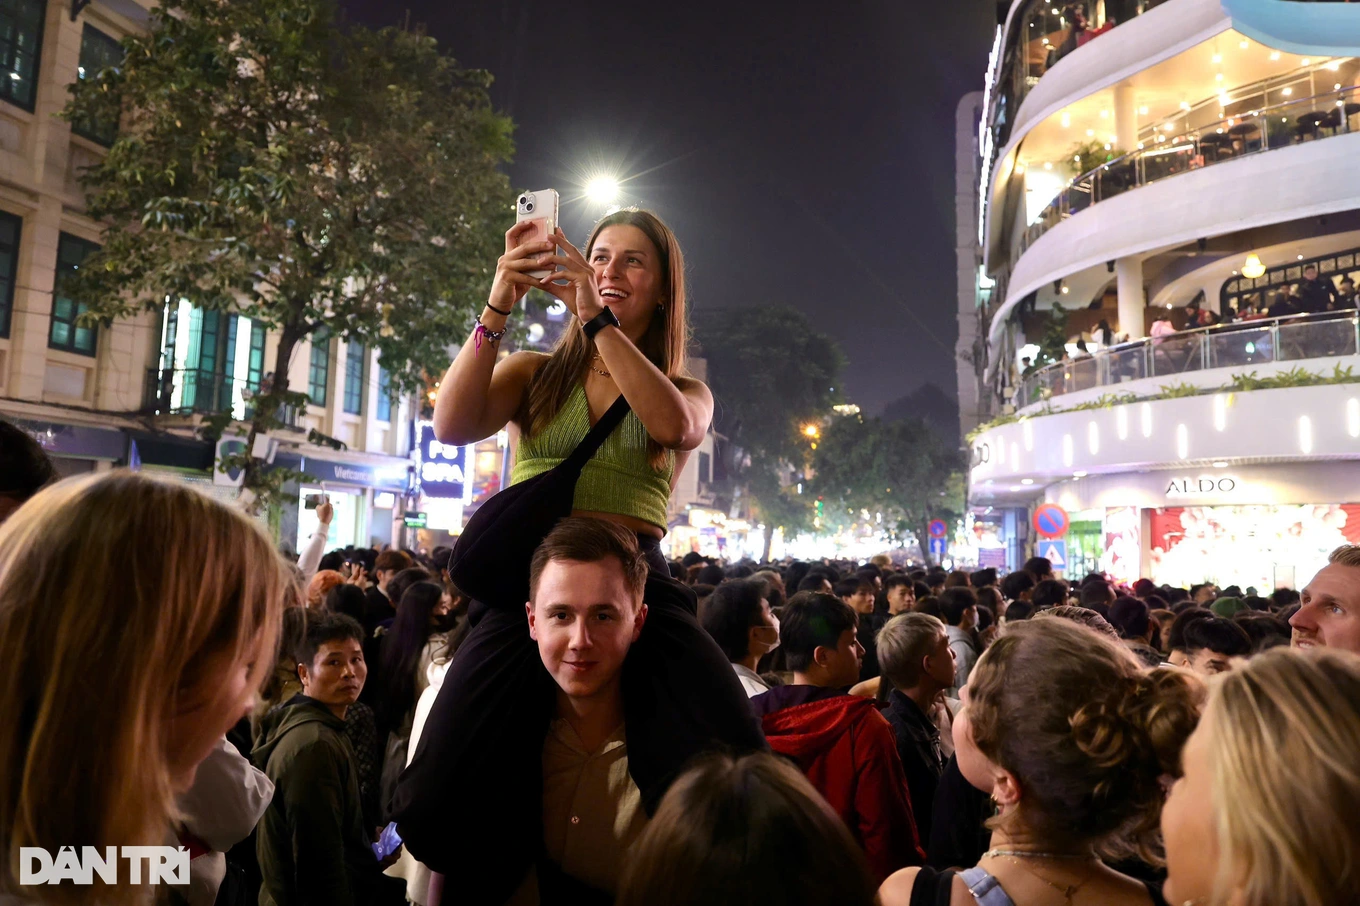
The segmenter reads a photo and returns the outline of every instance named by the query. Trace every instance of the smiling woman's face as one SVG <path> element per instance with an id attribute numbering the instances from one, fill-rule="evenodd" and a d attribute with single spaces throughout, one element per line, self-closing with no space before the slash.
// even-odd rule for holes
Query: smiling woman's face
<path id="1" fill-rule="evenodd" d="M 665 299 L 660 252 L 640 228 L 626 224 L 615 224 L 602 229 L 596 237 L 587 258 L 596 275 L 601 298 L 620 321 L 626 333 L 632 334 L 631 326 L 644 329 Z"/>

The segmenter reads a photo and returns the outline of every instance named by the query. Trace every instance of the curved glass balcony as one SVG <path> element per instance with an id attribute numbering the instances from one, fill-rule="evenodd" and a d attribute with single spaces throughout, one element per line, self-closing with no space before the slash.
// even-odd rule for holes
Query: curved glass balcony
<path id="1" fill-rule="evenodd" d="M 1017 409 L 1070 393 L 1154 377 L 1171 378 L 1195 371 L 1351 355 L 1360 353 L 1360 312 L 1352 310 L 1272 319 L 1239 321 L 1116 345 L 1089 356 L 1045 366 L 1021 378 L 1015 400 Z"/>
<path id="2" fill-rule="evenodd" d="M 1159 134 L 1156 142 L 1107 163 L 1074 179 L 1040 214 L 1020 236 L 1016 257 L 1025 252 L 1037 239 L 1068 218 L 1094 205 L 1139 187 L 1184 173 L 1248 156 L 1360 130 L 1360 88 L 1352 87 L 1250 111 L 1212 123 L 1187 134 L 1169 137 Z"/>

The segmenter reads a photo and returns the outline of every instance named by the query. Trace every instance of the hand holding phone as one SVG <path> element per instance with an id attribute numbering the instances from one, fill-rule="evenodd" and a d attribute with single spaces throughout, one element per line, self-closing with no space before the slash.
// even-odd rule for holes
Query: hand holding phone
<path id="1" fill-rule="evenodd" d="M 381 832 L 377 841 L 372 845 L 375 855 L 379 862 L 386 862 L 388 858 L 399 850 L 403 842 L 397 831 L 395 822 L 390 822 Z"/>

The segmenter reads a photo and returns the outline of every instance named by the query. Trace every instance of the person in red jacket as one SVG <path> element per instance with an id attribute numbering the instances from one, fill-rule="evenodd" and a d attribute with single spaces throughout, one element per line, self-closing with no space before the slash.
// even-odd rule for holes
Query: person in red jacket
<path id="1" fill-rule="evenodd" d="M 793 684 L 776 688 L 750 699 L 772 749 L 796 762 L 864 849 L 872 870 L 881 881 L 899 868 L 924 863 L 904 773 L 890 724 L 878 711 L 872 698 L 847 695 L 846 688 L 858 681 L 863 650 L 857 638 L 858 615 L 850 605 L 828 594 L 803 592 L 790 599 L 781 618 L 781 639 L 787 666 L 794 671 Z"/>

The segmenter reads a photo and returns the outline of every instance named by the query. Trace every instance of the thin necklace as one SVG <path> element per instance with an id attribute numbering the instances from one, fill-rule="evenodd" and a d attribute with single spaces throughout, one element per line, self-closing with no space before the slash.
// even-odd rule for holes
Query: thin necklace
<path id="1" fill-rule="evenodd" d="M 1074 885 L 1060 885 L 1046 878 L 1032 867 L 1024 863 L 1014 856 L 1033 858 L 1071 859 L 1094 859 L 1094 856 L 1078 856 L 1067 854 L 1049 854 L 1020 851 L 992 850 L 983 855 L 988 856 L 1003 855 L 1015 864 L 1056 891 L 1063 896 L 1067 906 L 1071 906 L 1076 893 L 1091 879 L 1087 878 Z"/>
<path id="2" fill-rule="evenodd" d="M 1000 849 L 993 849 L 983 853 L 984 857 L 992 857 L 1005 856 L 1025 858 L 1052 859 L 1079 860 L 1090 861 L 1097 858 L 1090 854 L 1051 853 L 1031 851 Z"/>
<path id="3" fill-rule="evenodd" d="M 607 378 L 611 376 L 610 372 L 596 368 L 592 363 L 589 367 L 596 373 Z M 592 360 L 597 359 L 602 359 L 602 356 L 598 352 L 593 355 Z"/>

